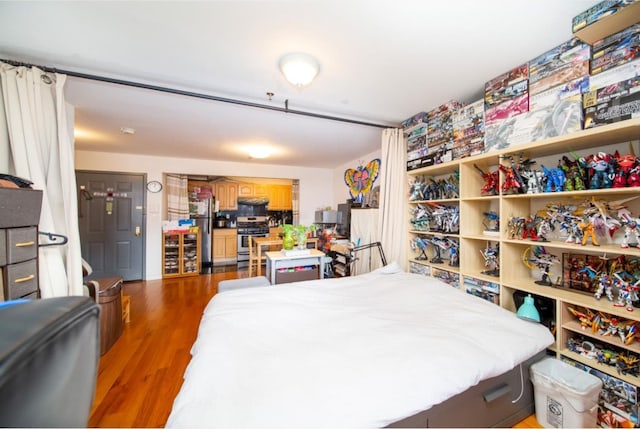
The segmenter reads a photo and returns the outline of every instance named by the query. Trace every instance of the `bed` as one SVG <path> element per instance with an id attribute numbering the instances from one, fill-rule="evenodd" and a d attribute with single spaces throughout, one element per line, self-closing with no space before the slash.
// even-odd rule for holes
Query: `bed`
<path id="1" fill-rule="evenodd" d="M 554 339 L 549 331 L 541 325 L 518 319 L 514 314 L 484 300 L 461 292 L 434 278 L 404 272 L 394 263 L 373 272 L 354 277 L 309 281 L 217 293 L 205 309 L 181 389 L 174 402 L 166 427 L 249 428 L 279 428 L 283 427 L 334 428 L 481 426 L 511 425 L 533 412 L 532 386 L 528 379 L 528 366 L 540 358 Z"/>

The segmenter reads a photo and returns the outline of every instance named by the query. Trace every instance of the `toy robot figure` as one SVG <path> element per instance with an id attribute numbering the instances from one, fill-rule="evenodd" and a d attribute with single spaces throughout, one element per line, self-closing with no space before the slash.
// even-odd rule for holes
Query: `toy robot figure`
<path id="1" fill-rule="evenodd" d="M 578 223 L 582 233 L 582 241 L 581 243 L 583 246 L 587 244 L 587 240 L 590 238 L 593 245 L 595 246 L 599 246 L 599 244 L 596 237 L 595 228 L 594 224 L 592 219 L 588 218 Z"/>
<path id="2" fill-rule="evenodd" d="M 489 268 L 481 273 L 494 276 L 499 276 L 499 246 L 497 243 L 495 247 L 491 247 L 488 243 L 486 249 L 480 251 L 485 260 L 485 267 Z"/>
<path id="3" fill-rule="evenodd" d="M 638 247 L 640 240 L 640 229 L 638 219 L 632 218 L 626 214 L 621 214 L 620 218 L 625 229 L 625 233 L 624 238 L 621 244 L 621 248 L 627 248 L 630 246 L 634 247 Z M 633 244 L 629 245 L 629 239 L 632 234 L 635 240 Z"/>
<path id="4" fill-rule="evenodd" d="M 546 183 L 545 187 L 544 192 L 563 192 L 566 181 L 566 177 L 563 170 L 559 168 L 553 168 L 549 169 L 542 165 L 541 166 L 542 170 L 545 176 Z"/>
<path id="5" fill-rule="evenodd" d="M 499 214 L 494 211 L 488 212 L 483 212 L 483 224 L 485 228 L 485 231 L 492 232 L 499 232 Z"/>
<path id="6" fill-rule="evenodd" d="M 591 170 L 591 177 L 589 187 L 591 189 L 604 189 L 612 187 L 614 175 L 614 158 L 610 155 L 603 152 L 599 152 L 586 158 L 579 158 L 580 165 Z"/>
<path id="7" fill-rule="evenodd" d="M 522 236 L 523 240 L 528 237 L 532 240 L 536 241 L 538 240 L 537 229 L 537 218 L 530 217 L 525 220 L 524 224 L 524 228 Z"/>
<path id="8" fill-rule="evenodd" d="M 554 228 L 551 222 L 551 219 L 547 218 L 537 218 L 536 229 L 537 241 L 548 242 L 547 236 Z"/>
<path id="9" fill-rule="evenodd" d="M 520 174 L 526 179 L 527 183 L 526 182 L 527 193 L 530 194 L 539 193 L 543 191 L 542 185 L 544 182 L 544 176 L 543 172 L 536 170 L 530 171 L 524 171 Z"/>
<path id="10" fill-rule="evenodd" d="M 509 239 L 523 238 L 522 237 L 524 231 L 524 227 L 526 219 L 522 217 L 511 217 L 508 222 L 507 227 Z"/>
<path id="11" fill-rule="evenodd" d="M 534 282 L 540 285 L 550 286 L 553 285 L 549 275 L 550 271 L 550 266 L 560 262 L 557 256 L 547 253 L 545 248 L 540 246 L 526 249 L 523 257 L 523 261 L 527 267 L 531 268 L 536 267 L 541 271 L 541 279 Z M 529 252 L 533 253 L 532 257 L 527 257 Z"/>
<path id="12" fill-rule="evenodd" d="M 585 173 L 583 168 L 582 168 L 577 160 L 571 161 L 567 156 L 563 156 L 558 168 L 562 169 L 566 177 L 565 190 L 568 191 L 585 190 Z"/>
<path id="13" fill-rule="evenodd" d="M 504 194 L 520 193 L 523 187 L 522 180 L 519 179 L 516 171 L 513 166 L 507 167 L 503 165 L 499 165 L 499 170 L 503 172 L 504 176 L 504 180 L 501 187 Z"/>
<path id="14" fill-rule="evenodd" d="M 481 195 L 498 195 L 499 177 L 499 173 L 497 170 L 493 172 L 485 172 L 481 169 L 474 163 L 474 166 L 480 173 L 485 182 L 481 190 Z"/>
<path id="15" fill-rule="evenodd" d="M 616 273 L 615 272 L 614 276 L 617 280 L 617 284 L 619 288 L 618 293 L 618 299 L 614 306 L 621 307 L 625 307 L 628 312 L 633 311 L 633 302 L 638 300 L 638 293 L 637 295 L 638 286 L 640 283 L 640 279 L 633 285 L 629 282 L 625 280 Z"/>
<path id="16" fill-rule="evenodd" d="M 421 253 L 414 259 L 424 261 L 428 261 L 428 258 L 426 254 L 426 248 L 429 243 L 428 239 L 421 237 L 416 237 L 411 243 L 412 251 L 418 251 Z"/>
<path id="17" fill-rule="evenodd" d="M 565 219 L 561 225 L 561 229 L 566 232 L 567 236 L 565 240 L 566 243 L 570 243 L 581 244 L 583 237 L 582 230 L 576 217 L 565 217 Z"/>
<path id="18" fill-rule="evenodd" d="M 628 183 L 631 172 L 633 170 L 638 166 L 638 159 L 635 155 L 631 154 L 620 156 L 617 151 L 614 155 L 616 164 L 618 168 L 614 180 L 613 187 L 620 187 L 633 186 Z"/>
<path id="19" fill-rule="evenodd" d="M 613 283 L 610 277 L 605 273 L 601 273 L 598 279 L 598 287 L 594 296 L 599 301 L 601 297 L 604 292 L 609 301 L 613 302 Z"/>

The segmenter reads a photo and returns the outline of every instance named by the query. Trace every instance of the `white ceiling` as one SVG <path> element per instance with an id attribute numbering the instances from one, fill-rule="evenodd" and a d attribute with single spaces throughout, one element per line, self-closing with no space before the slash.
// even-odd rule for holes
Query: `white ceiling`
<path id="1" fill-rule="evenodd" d="M 0 58 L 56 68 L 284 108 L 305 111 L 393 126 L 417 112 L 429 110 L 451 99 L 469 103 L 482 97 L 485 82 L 571 38 L 571 18 L 595 4 L 595 0 L 348 0 L 232 1 L 100 1 L 0 1 Z M 298 115 L 71 77 L 67 81 L 67 100 L 76 107 L 76 149 L 232 161 L 332 168 L 371 153 L 380 147 L 381 128 Z M 310 86 L 300 90 L 286 83 L 276 66 L 282 55 L 299 50 L 314 55 L 322 66 L 319 75 Z M 249 160 L 245 149 L 253 144 L 268 145 L 276 152 L 268 160 Z M 136 128 L 136 135 L 121 135 L 120 127 Z M 275 94 L 270 102 L 266 92 Z"/>

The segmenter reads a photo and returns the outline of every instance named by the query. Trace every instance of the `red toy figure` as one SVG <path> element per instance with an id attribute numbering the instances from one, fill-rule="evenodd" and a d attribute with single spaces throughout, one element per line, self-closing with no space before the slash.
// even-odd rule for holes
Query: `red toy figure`
<path id="1" fill-rule="evenodd" d="M 493 172 L 485 172 L 481 169 L 474 163 L 474 166 L 480 173 L 485 182 L 481 190 L 481 195 L 497 195 L 498 193 L 499 174 L 497 170 Z"/>
<path id="2" fill-rule="evenodd" d="M 505 194 L 519 193 L 522 186 L 521 182 L 518 179 L 515 172 L 513 167 L 507 167 L 503 165 L 499 165 L 499 170 L 503 172 L 504 176 L 504 180 L 502 184 L 502 192 Z"/>

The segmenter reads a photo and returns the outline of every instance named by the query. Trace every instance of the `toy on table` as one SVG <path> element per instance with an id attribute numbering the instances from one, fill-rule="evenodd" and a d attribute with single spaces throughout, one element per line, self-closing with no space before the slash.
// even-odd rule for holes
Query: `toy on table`
<path id="1" fill-rule="evenodd" d="M 499 178 L 499 174 L 498 170 L 491 172 L 485 172 L 479 167 L 475 164 L 472 164 L 481 175 L 484 180 L 484 183 L 481 189 L 481 195 L 485 196 L 490 195 L 498 195 Z"/>
<path id="2" fill-rule="evenodd" d="M 554 285 L 550 278 L 550 265 L 559 263 L 559 258 L 555 255 L 547 253 L 546 249 L 541 246 L 535 246 L 525 249 L 522 258 L 524 264 L 531 269 L 536 268 L 540 270 L 541 274 L 541 279 L 535 281 L 536 284 L 548 286 Z"/>
<path id="3" fill-rule="evenodd" d="M 482 255 L 485 260 L 485 264 L 484 264 L 487 269 L 480 273 L 485 274 L 498 277 L 500 273 L 499 262 L 499 242 L 493 248 L 488 242 L 485 249 L 480 250 Z"/>

